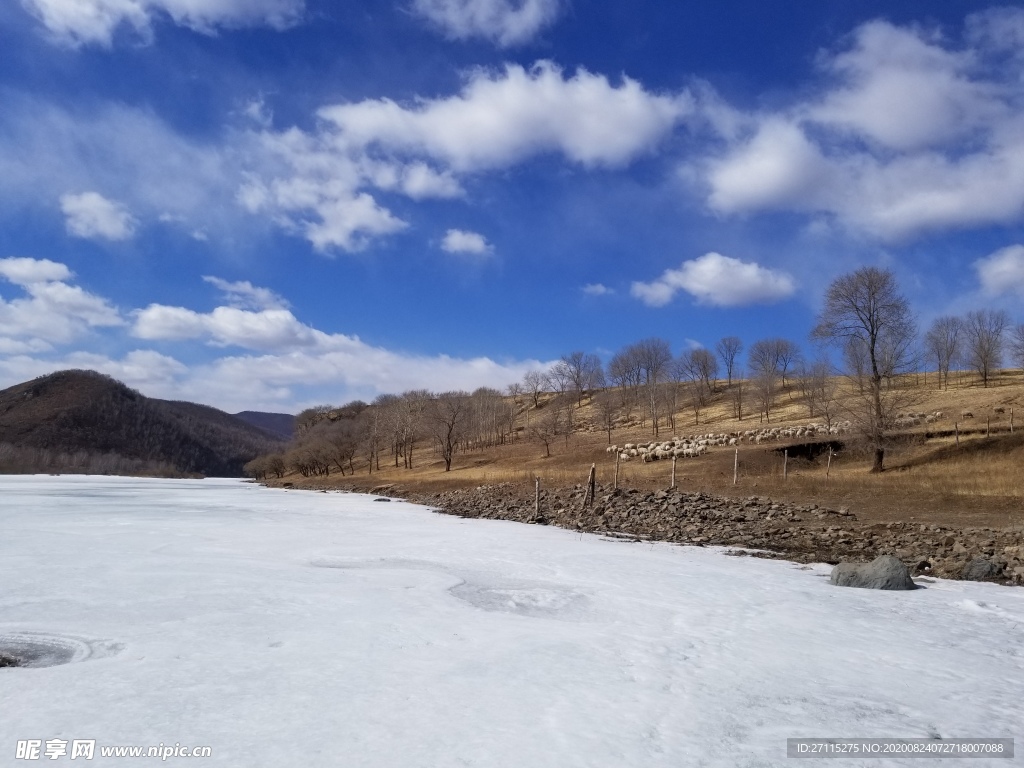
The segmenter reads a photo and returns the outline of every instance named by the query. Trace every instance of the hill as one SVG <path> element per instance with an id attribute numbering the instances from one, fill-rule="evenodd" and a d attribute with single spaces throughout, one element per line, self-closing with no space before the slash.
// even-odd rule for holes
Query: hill
<path id="1" fill-rule="evenodd" d="M 276 449 L 280 442 L 275 436 L 222 411 L 203 405 L 149 398 L 107 376 L 90 371 L 68 369 L 0 391 L 0 472 L 62 471 L 125 474 L 196 474 L 216 476 L 239 476 L 243 465 L 255 456 Z"/>
<path id="2" fill-rule="evenodd" d="M 289 414 L 261 412 L 253 411 L 244 411 L 233 415 L 237 418 L 277 437 L 288 440 L 293 437 L 295 429 L 295 417 Z"/>

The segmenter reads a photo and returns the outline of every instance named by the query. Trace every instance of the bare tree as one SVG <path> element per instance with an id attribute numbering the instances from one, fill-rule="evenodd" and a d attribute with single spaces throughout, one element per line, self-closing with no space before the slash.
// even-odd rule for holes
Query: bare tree
<path id="1" fill-rule="evenodd" d="M 1016 325 L 1012 332 L 1010 342 L 1010 350 L 1011 358 L 1017 368 L 1024 368 L 1024 324 Z"/>
<path id="2" fill-rule="evenodd" d="M 824 305 L 812 334 L 814 338 L 845 345 L 855 342 L 863 346 L 869 365 L 869 389 L 864 408 L 858 410 L 858 426 L 867 438 L 874 452 L 872 472 L 883 471 L 887 433 L 892 425 L 894 398 L 886 395 L 893 390 L 883 391 L 883 377 L 892 376 L 913 362 L 912 348 L 916 337 L 916 328 L 907 299 L 900 293 L 893 272 L 872 267 L 865 267 L 834 280 L 826 292 Z"/>
<path id="3" fill-rule="evenodd" d="M 548 386 L 548 379 L 546 375 L 539 371 L 533 370 L 527 372 L 524 377 L 523 384 L 523 389 L 531 398 L 534 409 L 539 408 L 539 401 L 541 393 L 547 390 Z"/>
<path id="4" fill-rule="evenodd" d="M 596 355 L 576 351 L 563 356 L 560 361 L 568 378 L 571 390 L 576 394 L 577 405 L 581 405 L 584 395 L 591 390 L 604 386 L 605 380 L 603 368 L 600 360 Z"/>
<path id="5" fill-rule="evenodd" d="M 716 345 L 716 351 L 724 366 L 727 374 L 727 385 L 731 386 L 737 358 L 743 347 L 742 341 L 738 337 L 732 336 L 721 338 Z"/>
<path id="6" fill-rule="evenodd" d="M 801 353 L 799 347 L 793 342 L 789 340 L 780 338 L 771 340 L 775 347 L 778 369 L 781 375 L 783 388 L 785 387 L 787 374 L 791 368 L 800 362 L 801 358 Z"/>
<path id="7" fill-rule="evenodd" d="M 461 442 L 468 424 L 470 412 L 470 397 L 466 392 L 447 392 L 437 395 L 430 401 L 426 411 L 426 421 L 429 432 L 436 442 L 445 464 L 445 472 L 450 471 L 453 457 Z"/>
<path id="8" fill-rule="evenodd" d="M 545 458 L 550 457 L 550 445 L 564 432 L 563 413 L 561 409 L 553 407 L 544 409 L 543 414 L 534 420 L 528 431 L 531 437 L 545 445 Z"/>
<path id="9" fill-rule="evenodd" d="M 608 374 L 613 385 L 620 388 L 624 408 L 637 403 L 640 388 L 642 383 L 642 370 L 637 352 L 634 346 L 630 345 L 613 356 L 609 363 Z"/>
<path id="10" fill-rule="evenodd" d="M 748 353 L 748 364 L 750 381 L 753 396 L 759 407 L 759 411 L 764 419 L 770 421 L 770 414 L 775 402 L 778 392 L 781 375 L 780 370 L 781 338 L 759 340 L 752 345 Z"/>
<path id="11" fill-rule="evenodd" d="M 653 433 L 656 438 L 659 433 L 659 385 L 666 380 L 669 366 L 673 358 L 668 342 L 659 338 L 649 338 L 633 345 L 643 377 L 643 381 L 648 397 L 653 425 Z"/>
<path id="12" fill-rule="evenodd" d="M 966 352 L 969 365 L 981 375 L 984 387 L 986 387 L 993 372 L 999 368 L 1002 363 L 1004 336 L 1011 323 L 1008 313 L 1002 310 L 980 310 L 967 313 L 964 325 L 964 333 L 966 344 Z"/>
<path id="13" fill-rule="evenodd" d="M 707 403 L 713 391 L 713 383 L 717 376 L 718 368 L 717 358 L 708 350 L 703 348 L 697 348 L 686 353 L 679 359 L 679 364 L 690 392 L 691 402 L 695 417 L 695 424 L 699 423 L 700 412 Z"/>
<path id="14" fill-rule="evenodd" d="M 933 322 L 924 339 L 927 352 L 935 360 L 940 381 L 940 385 L 948 389 L 948 378 L 950 367 L 959 357 L 963 334 L 964 323 L 961 318 L 954 316 L 944 316 L 938 318 Z"/>
<path id="15" fill-rule="evenodd" d="M 328 418 L 328 414 L 332 411 L 333 407 L 327 404 L 323 404 L 310 407 L 300 412 L 295 418 L 295 432 L 300 435 L 306 432 Z"/>
<path id="16" fill-rule="evenodd" d="M 799 377 L 799 384 L 804 401 L 808 408 L 810 417 L 824 416 L 827 425 L 830 429 L 836 416 L 838 401 L 839 384 L 833 373 L 830 363 L 826 359 L 822 358 L 817 360 L 809 366 L 805 365 L 801 366 Z"/>
<path id="17" fill-rule="evenodd" d="M 597 421 L 606 432 L 608 445 L 611 445 L 612 432 L 614 428 L 616 419 L 618 412 L 618 404 L 616 396 L 607 389 L 598 393 L 594 399 Z"/>

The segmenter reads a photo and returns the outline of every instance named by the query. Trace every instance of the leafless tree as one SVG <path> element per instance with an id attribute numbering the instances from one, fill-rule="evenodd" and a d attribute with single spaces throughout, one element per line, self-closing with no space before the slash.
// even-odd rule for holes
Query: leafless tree
<path id="1" fill-rule="evenodd" d="M 642 374 L 651 412 L 653 431 L 655 437 L 659 436 L 659 385 L 666 380 L 669 366 L 673 358 L 668 342 L 659 338 L 648 338 L 633 345 Z"/>
<path id="2" fill-rule="evenodd" d="M 940 385 L 948 389 L 948 379 L 950 368 L 954 362 L 958 359 L 963 338 L 963 320 L 955 316 L 944 316 L 936 319 L 932 324 L 925 336 L 925 344 L 927 351 L 937 364 L 937 369 L 940 380 Z"/>
<path id="3" fill-rule="evenodd" d="M 1024 368 L 1024 323 L 1014 327 L 1010 340 L 1010 348 L 1011 358 L 1017 368 Z"/>
<path id="4" fill-rule="evenodd" d="M 607 390 L 603 390 L 594 397 L 594 402 L 597 422 L 607 434 L 607 444 L 611 445 L 612 434 L 618 413 L 619 408 L 617 398 L 614 393 Z"/>
<path id="5" fill-rule="evenodd" d="M 434 439 L 445 464 L 445 472 L 450 471 L 454 454 L 458 449 L 467 427 L 470 413 L 470 397 L 467 393 L 459 391 L 451 391 L 436 395 L 430 400 L 426 409 L 425 420 L 429 432 Z"/>
<path id="6" fill-rule="evenodd" d="M 301 434 L 311 429 L 321 422 L 328 418 L 328 414 L 333 410 L 332 406 L 327 404 L 322 404 L 305 409 L 298 414 L 295 418 L 295 430 L 296 434 Z"/>
<path id="7" fill-rule="evenodd" d="M 575 351 L 561 357 L 560 363 L 568 379 L 571 391 L 575 393 L 577 400 L 577 405 L 581 405 L 584 395 L 591 390 L 604 386 L 605 380 L 603 368 L 600 360 L 596 355 L 585 353 L 581 351 Z"/>
<path id="8" fill-rule="evenodd" d="M 564 431 L 563 412 L 560 408 L 546 408 L 540 416 L 534 419 L 528 431 L 530 437 L 544 444 L 545 450 L 545 458 L 550 457 L 550 446 Z"/>
<path id="9" fill-rule="evenodd" d="M 827 426 L 831 427 L 837 413 L 839 386 L 837 379 L 833 374 L 832 367 L 826 359 L 821 358 L 808 365 L 802 363 L 797 380 L 811 419 L 818 416 L 824 417 Z"/>
<path id="10" fill-rule="evenodd" d="M 763 419 L 770 421 L 770 414 L 778 394 L 781 376 L 780 367 L 781 339 L 762 339 L 753 344 L 748 353 L 748 361 L 749 375 L 752 393 Z"/>
<path id="11" fill-rule="evenodd" d="M 527 372 L 524 377 L 523 384 L 523 389 L 530 396 L 534 409 L 539 408 L 540 395 L 548 389 L 548 377 L 540 371 L 533 370 Z"/>
<path id="12" fill-rule="evenodd" d="M 791 368 L 800 362 L 801 358 L 801 353 L 799 347 L 793 342 L 789 340 L 780 338 L 772 340 L 775 346 L 779 372 L 781 376 L 783 389 L 786 385 L 786 378 L 787 374 Z"/>
<path id="13" fill-rule="evenodd" d="M 868 439 L 874 453 L 872 472 L 883 471 L 886 441 L 894 415 L 891 407 L 897 399 L 889 395 L 893 390 L 883 390 L 883 380 L 886 375 L 893 376 L 913 363 L 913 347 L 916 336 L 916 327 L 907 299 L 900 293 L 893 272 L 872 267 L 865 267 L 834 280 L 826 292 L 824 305 L 812 334 L 814 338 L 845 345 L 855 342 L 863 346 L 869 365 L 869 390 L 862 408 L 858 409 L 857 425 Z"/>
<path id="14" fill-rule="evenodd" d="M 616 353 L 609 362 L 608 371 L 608 376 L 614 386 L 619 388 L 623 406 L 626 410 L 627 418 L 631 413 L 632 408 L 638 403 L 643 376 L 638 354 L 635 346 L 631 345 Z"/>
<path id="15" fill-rule="evenodd" d="M 966 343 L 966 353 L 969 365 L 982 376 L 983 386 L 987 387 L 992 373 L 1001 366 L 1004 343 L 1004 335 L 1012 323 L 1008 313 L 1002 310 L 981 310 L 969 312 L 966 317 L 963 329 Z"/>
<path id="16" fill-rule="evenodd" d="M 691 406 L 694 410 L 695 424 L 699 423 L 700 412 L 707 403 L 713 391 L 713 383 L 717 376 L 718 370 L 717 358 L 708 350 L 701 347 L 690 351 L 681 356 L 679 363 L 689 390 L 691 401 Z"/>
<path id="17" fill-rule="evenodd" d="M 732 382 L 738 355 L 742 351 L 743 347 L 742 341 L 736 336 L 729 336 L 721 339 L 716 345 L 716 351 L 724 366 L 727 374 L 727 385 L 732 387 Z"/>

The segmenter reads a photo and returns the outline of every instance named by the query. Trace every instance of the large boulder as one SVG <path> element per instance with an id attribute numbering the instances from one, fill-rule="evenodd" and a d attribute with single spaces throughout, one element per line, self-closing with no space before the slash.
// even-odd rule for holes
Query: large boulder
<path id="1" fill-rule="evenodd" d="M 866 564 L 842 563 L 835 566 L 831 574 L 831 584 L 839 586 L 888 590 L 912 590 L 916 588 L 906 565 L 893 555 L 883 555 Z"/>
<path id="2" fill-rule="evenodd" d="M 964 568 L 961 574 L 961 578 L 965 580 L 978 581 L 984 581 L 997 578 L 1002 574 L 1003 567 L 982 557 L 978 557 L 970 561 Z"/>

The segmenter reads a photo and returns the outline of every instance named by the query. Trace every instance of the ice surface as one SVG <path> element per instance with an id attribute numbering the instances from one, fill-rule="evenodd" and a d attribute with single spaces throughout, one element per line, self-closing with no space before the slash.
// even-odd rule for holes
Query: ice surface
<path id="1" fill-rule="evenodd" d="M 427 767 L 786 766 L 786 737 L 1016 737 L 1018 755 L 1024 744 L 1024 589 L 928 579 L 920 590 L 898 593 L 829 586 L 829 567 L 725 556 L 718 550 L 622 542 L 538 526 L 447 517 L 407 503 L 378 504 L 369 496 L 270 490 L 232 480 L 179 481 L 41 476 L 0 478 L 0 642 L 46 641 L 67 657 L 50 667 L 0 669 L 0 765 L 14 764 L 15 744 L 22 739 L 96 739 L 98 745 L 209 744 L 214 755 L 202 765 Z M 846 759 L 824 765 L 927 765 L 925 760 Z M 941 760 L 941 766 L 1021 764 L 1016 760 Z"/>

